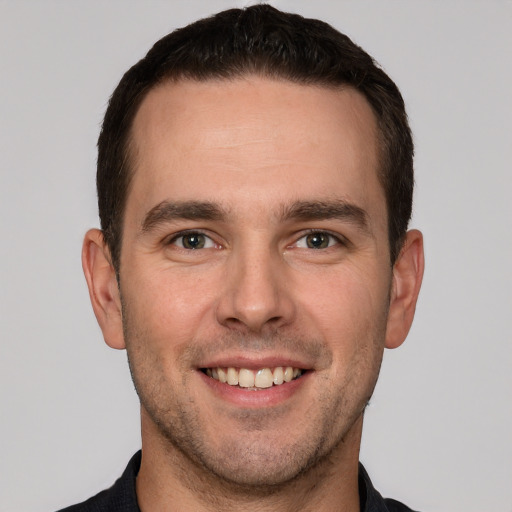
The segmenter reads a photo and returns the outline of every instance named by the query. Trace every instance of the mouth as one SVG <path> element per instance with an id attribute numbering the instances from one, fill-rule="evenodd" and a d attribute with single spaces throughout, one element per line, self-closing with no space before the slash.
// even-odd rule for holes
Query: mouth
<path id="1" fill-rule="evenodd" d="M 273 368 L 262 368 L 254 370 L 245 368 L 223 367 L 201 368 L 202 372 L 209 377 L 224 384 L 235 387 L 256 391 L 282 385 L 293 381 L 303 376 L 306 370 L 300 368 L 289 366 L 277 366 Z"/>

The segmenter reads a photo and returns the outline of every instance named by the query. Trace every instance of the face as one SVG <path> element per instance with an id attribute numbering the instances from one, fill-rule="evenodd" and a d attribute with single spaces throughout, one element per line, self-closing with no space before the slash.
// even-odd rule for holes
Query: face
<path id="1" fill-rule="evenodd" d="M 135 171 L 126 206 L 120 270 L 123 334 L 136 387 L 140 397 L 146 432 L 210 473 L 239 484 L 275 484 L 290 480 L 305 469 L 343 449 L 341 441 L 360 429 L 360 418 L 376 381 L 386 337 L 392 277 L 389 255 L 385 198 L 377 177 L 378 158 L 375 117 L 365 99 L 353 89 L 336 90 L 252 77 L 233 81 L 163 84 L 149 93 L 138 113 L 133 125 L 132 164 Z"/>

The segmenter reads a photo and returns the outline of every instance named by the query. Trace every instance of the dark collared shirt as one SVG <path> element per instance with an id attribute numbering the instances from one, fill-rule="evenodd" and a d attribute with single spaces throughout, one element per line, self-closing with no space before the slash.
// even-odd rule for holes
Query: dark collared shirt
<path id="1" fill-rule="evenodd" d="M 63 509 L 59 512 L 140 512 L 137 502 L 135 483 L 136 477 L 140 467 L 141 459 L 141 450 L 133 456 L 123 474 L 112 487 L 99 493 L 85 502 Z M 359 464 L 359 486 L 361 505 L 361 512 L 414 512 L 409 508 L 397 501 L 390 499 L 384 499 L 374 488 L 364 467 Z"/>

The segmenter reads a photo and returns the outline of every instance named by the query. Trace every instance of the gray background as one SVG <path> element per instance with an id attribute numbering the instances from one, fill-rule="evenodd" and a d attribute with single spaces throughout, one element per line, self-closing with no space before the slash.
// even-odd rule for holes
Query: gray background
<path id="1" fill-rule="evenodd" d="M 361 457 L 379 490 L 424 511 L 512 511 L 512 235 L 511 121 L 512 3 L 508 1 L 281 1 L 271 2 L 280 8 L 327 20 L 367 49 L 399 84 L 407 103 L 417 147 L 417 192 L 413 225 L 425 233 L 427 266 L 415 324 L 406 343 L 398 350 L 386 352 L 381 378 L 366 417 Z M 106 101 L 124 71 L 147 51 L 151 44 L 170 30 L 218 10 L 248 2 L 210 1 L 0 2 L 0 221 L 1 225 L 0 348 L 0 511 L 47 511 L 81 500 L 111 484 L 139 445 L 138 404 L 127 370 L 125 353 L 107 349 L 93 316 L 80 266 L 81 241 L 86 228 L 97 225 L 94 182 L 95 144 Z"/>

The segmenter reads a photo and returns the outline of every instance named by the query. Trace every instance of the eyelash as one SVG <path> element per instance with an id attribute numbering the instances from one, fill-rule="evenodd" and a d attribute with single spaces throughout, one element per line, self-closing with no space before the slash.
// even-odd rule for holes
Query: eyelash
<path id="1" fill-rule="evenodd" d="M 339 244 L 340 245 L 346 246 L 348 243 L 346 239 L 338 234 L 334 234 L 326 230 L 312 229 L 302 234 L 290 247 L 297 247 L 302 249 L 321 250 L 325 250 Z M 181 250 L 190 251 L 205 249 L 216 248 L 221 247 L 210 236 L 199 230 L 187 230 L 175 234 L 173 237 L 166 242 L 166 245 L 173 245 Z M 326 247 L 299 247 L 299 242 L 313 235 L 322 236 L 326 236 L 328 239 Z M 197 247 L 185 247 L 183 240 L 185 237 L 194 235 L 204 237 L 205 241 L 203 246 Z M 182 238 L 181 244 L 176 243 Z"/>
<path id="2" fill-rule="evenodd" d="M 217 247 L 218 245 L 210 236 L 198 230 L 187 230 L 175 234 L 173 237 L 166 242 L 166 245 L 175 245 L 178 249 L 188 251 L 213 248 Z M 205 237 L 206 243 L 210 242 L 211 246 L 207 247 L 203 247 L 193 248 L 185 247 L 183 243 L 183 239 L 188 236 L 195 236 Z M 181 245 L 177 245 L 177 241 L 182 239 Z"/>
<path id="3" fill-rule="evenodd" d="M 348 241 L 345 238 L 338 234 L 335 234 L 329 231 L 325 230 L 316 229 L 312 229 L 306 231 L 292 246 L 297 247 L 299 242 L 300 241 L 312 235 L 322 235 L 328 237 L 328 246 L 324 248 L 324 247 L 315 248 L 311 247 L 298 247 L 300 248 L 315 250 L 325 250 L 339 244 L 340 245 L 344 246 L 348 245 Z"/>

